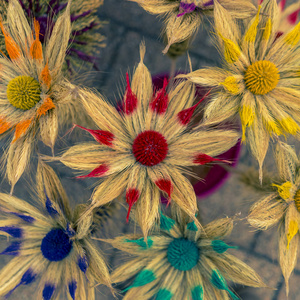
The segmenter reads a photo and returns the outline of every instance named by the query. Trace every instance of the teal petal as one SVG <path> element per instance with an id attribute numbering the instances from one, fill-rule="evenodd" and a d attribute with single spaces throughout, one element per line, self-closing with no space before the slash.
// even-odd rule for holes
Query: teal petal
<path id="1" fill-rule="evenodd" d="M 192 295 L 192 300 L 201 300 L 205 299 L 202 297 L 204 297 L 203 288 L 202 286 L 197 286 L 191 291 Z"/>
<path id="2" fill-rule="evenodd" d="M 160 289 L 158 293 L 157 294 L 155 299 L 158 300 L 171 300 L 171 299 L 173 295 L 169 290 L 165 289 Z"/>
<path id="3" fill-rule="evenodd" d="M 218 271 L 214 270 L 212 272 L 211 282 L 217 289 L 224 290 L 228 292 L 232 298 L 237 300 L 239 299 L 229 288 L 226 282 L 226 281 L 222 275 Z"/>
<path id="4" fill-rule="evenodd" d="M 123 292 L 127 291 L 132 288 L 134 287 L 138 287 L 143 286 L 155 280 L 156 278 L 155 274 L 150 270 L 144 270 L 140 272 L 135 279 L 132 285 L 126 288 Z"/>
<path id="5" fill-rule="evenodd" d="M 221 240 L 213 240 L 211 244 L 212 247 L 215 252 L 219 253 L 223 253 L 229 249 L 230 248 L 238 248 L 234 246 L 230 246 L 223 241 Z"/>
<path id="6" fill-rule="evenodd" d="M 175 220 L 172 219 L 166 216 L 161 213 L 160 216 L 160 227 L 161 229 L 166 231 L 170 231 L 175 224 Z"/>
<path id="7" fill-rule="evenodd" d="M 125 242 L 127 242 L 134 243 L 140 246 L 141 248 L 146 249 L 150 248 L 153 244 L 153 240 L 149 237 L 147 238 L 147 242 L 144 241 L 144 238 L 142 238 L 135 240 L 126 239 Z"/>
<path id="8" fill-rule="evenodd" d="M 198 231 L 198 229 L 194 221 L 191 222 L 187 224 L 187 229 L 191 231 Z"/>

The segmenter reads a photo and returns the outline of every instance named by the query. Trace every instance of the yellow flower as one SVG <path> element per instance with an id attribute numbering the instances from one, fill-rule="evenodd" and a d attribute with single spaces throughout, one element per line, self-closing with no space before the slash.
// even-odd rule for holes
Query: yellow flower
<path id="1" fill-rule="evenodd" d="M 131 83 L 127 74 L 127 86 L 123 103 L 123 112 L 119 113 L 117 109 L 89 90 L 80 90 L 79 94 L 87 113 L 98 126 L 96 130 L 82 128 L 92 134 L 98 143 L 82 143 L 72 147 L 68 150 L 58 159 L 66 165 L 74 169 L 91 173 L 79 177 L 103 177 L 102 183 L 94 190 L 91 209 L 109 202 L 119 196 L 122 192 L 126 190 L 126 200 L 129 205 L 129 211 L 136 202 L 135 217 L 146 236 L 159 214 L 160 200 L 160 191 L 164 192 L 170 200 L 194 219 L 197 208 L 196 197 L 192 186 L 188 179 L 182 175 L 187 167 L 218 161 L 212 157 L 225 151 L 235 145 L 239 137 L 238 133 L 234 131 L 214 130 L 193 130 L 190 124 L 193 114 L 201 100 L 197 104 L 193 105 L 195 97 L 195 86 L 191 83 L 181 82 L 168 93 L 166 91 L 167 79 L 162 89 L 154 93 L 152 85 L 151 75 L 143 62 L 145 51 L 145 46 L 141 45 L 141 60 L 133 76 Z"/>
<path id="2" fill-rule="evenodd" d="M 163 52 L 166 53 L 172 44 L 184 41 L 191 37 L 198 29 L 201 23 L 203 16 L 212 14 L 214 7 L 214 0 L 146 0 L 148 1 L 140 0 L 129 0 L 137 3 L 147 11 L 152 14 L 156 14 L 161 16 L 165 16 L 165 30 L 168 42 L 166 47 Z M 234 2 L 226 0 L 220 0 L 220 2 L 226 9 L 230 10 L 233 17 L 242 18 L 248 17 L 255 12 L 255 8 L 253 4 L 248 1 L 242 0 L 235 0 Z"/>
<path id="3" fill-rule="evenodd" d="M 43 45 L 40 40 L 40 23 L 34 19 L 32 30 L 29 25 L 19 1 L 11 0 L 7 8 L 7 18 L 5 26 L 0 19 L 0 27 L 3 34 L 8 57 L 1 53 L 0 58 L 0 74 L 1 78 L 0 89 L 0 134 L 4 134 L 10 129 L 15 131 L 7 153 L 7 176 L 13 188 L 29 163 L 37 132 L 45 144 L 53 149 L 58 132 L 59 120 L 61 124 L 67 120 L 68 111 L 73 107 L 72 86 L 62 77 L 62 67 L 65 61 L 65 55 L 71 30 L 69 5 L 64 13 L 58 19 L 54 27 L 50 38 Z"/>
<path id="4" fill-rule="evenodd" d="M 300 62 L 299 49 L 300 35 L 299 24 L 278 38 L 277 20 L 279 12 L 276 0 L 264 0 L 253 18 L 246 22 L 245 31 L 241 32 L 230 12 L 226 11 L 218 1 L 215 2 L 214 10 L 215 16 L 215 29 L 220 51 L 224 56 L 224 68 L 199 69 L 186 75 L 177 76 L 187 78 L 191 81 L 200 85 L 211 86 L 218 88 L 218 92 L 207 106 L 204 116 L 207 122 L 214 123 L 221 122 L 238 114 L 239 112 L 243 133 L 243 139 L 249 143 L 251 150 L 259 163 L 260 169 L 260 178 L 262 178 L 262 166 L 269 144 L 270 136 L 288 135 L 299 135 L 300 109 L 300 97 L 299 78 Z"/>
<path id="5" fill-rule="evenodd" d="M 58 178 L 50 167 L 42 163 L 38 166 L 37 178 L 38 202 L 33 206 L 27 202 L 10 195 L 0 193 L 0 206 L 1 210 L 0 221 L 0 234 L 12 239 L 6 249 L 2 251 L 0 255 L 9 255 L 14 258 L 0 271 L 0 296 L 4 298 L 12 294 L 20 286 L 26 286 L 35 281 L 40 281 L 35 295 L 32 295 L 32 299 L 56 300 L 63 299 L 95 300 L 95 285 L 104 284 L 112 290 L 110 275 L 103 257 L 99 252 L 91 236 L 94 224 L 92 215 L 87 216 L 84 220 L 79 220 L 85 209 L 84 205 L 78 205 L 72 210 L 65 192 Z"/>
<path id="6" fill-rule="evenodd" d="M 263 282 L 253 269 L 234 256 L 228 253 L 229 248 L 236 248 L 225 243 L 222 239 L 231 233 L 233 226 L 233 219 L 227 218 L 216 220 L 204 226 L 203 230 L 197 227 L 193 221 L 189 223 L 182 220 L 175 220 L 161 214 L 160 227 L 156 226 L 146 240 L 142 237 L 135 235 L 127 235 L 106 241 L 116 248 L 135 256 L 112 272 L 112 280 L 115 284 L 135 277 L 132 283 L 122 292 L 126 292 L 124 300 L 136 298 L 145 300 L 154 298 L 158 300 L 177 299 L 239 299 L 229 288 L 226 280 L 243 285 L 257 287 L 265 287 Z"/>
<path id="7" fill-rule="evenodd" d="M 260 229 L 265 230 L 278 223 L 279 241 L 279 259 L 281 268 L 286 284 L 286 292 L 289 293 L 289 278 L 297 262 L 297 256 L 300 238 L 299 234 L 300 222 L 300 174 L 299 169 L 300 163 L 294 149 L 290 146 L 280 141 L 276 147 L 275 156 L 277 167 L 281 180 L 278 184 L 271 184 L 277 190 L 270 194 L 269 189 L 265 191 L 266 195 L 252 206 L 248 217 L 248 221 L 251 225 Z"/>

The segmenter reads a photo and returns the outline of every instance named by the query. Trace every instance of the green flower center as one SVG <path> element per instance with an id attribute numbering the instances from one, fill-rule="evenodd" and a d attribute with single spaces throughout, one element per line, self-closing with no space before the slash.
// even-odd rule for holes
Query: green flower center
<path id="1" fill-rule="evenodd" d="M 183 271 L 187 271 L 191 269 L 198 263 L 200 254 L 199 248 L 197 246 L 194 242 L 184 238 L 177 238 L 179 239 L 175 239 L 169 244 L 167 252 L 167 256 L 168 260 L 173 267 L 178 270 Z"/>
<path id="2" fill-rule="evenodd" d="M 24 110 L 28 110 L 35 106 L 40 100 L 40 96 L 41 92 L 39 82 L 33 78 L 28 76 L 18 76 L 10 81 L 7 86 L 7 97 L 10 103 L 15 107 Z"/>
<path id="3" fill-rule="evenodd" d="M 265 60 L 255 62 L 248 67 L 244 75 L 244 79 L 246 86 L 250 92 L 256 95 L 264 95 L 273 90 L 277 85 L 280 78 L 279 72 L 275 64 L 271 62 L 266 60 Z"/>

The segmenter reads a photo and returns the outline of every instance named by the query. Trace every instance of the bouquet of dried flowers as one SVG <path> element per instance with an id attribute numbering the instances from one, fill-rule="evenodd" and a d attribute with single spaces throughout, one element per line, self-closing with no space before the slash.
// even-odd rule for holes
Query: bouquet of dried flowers
<path id="1" fill-rule="evenodd" d="M 139 50 L 140 60 L 130 77 L 129 71 L 124 75 L 126 83 L 120 94 L 121 101 L 109 101 L 103 93 L 74 80 L 80 69 L 92 68 L 103 70 L 98 62 L 99 48 L 103 46 L 102 21 L 96 10 L 104 4 L 102 0 L 85 1 L 1 0 L 0 37 L 0 137 L 3 144 L 1 167 L 11 190 L 0 190 L 0 235 L 8 240 L 1 239 L 0 255 L 13 257 L 0 271 L 0 298 L 14 297 L 22 287 L 37 284 L 33 298 L 41 299 L 103 299 L 96 292 L 108 286 L 109 298 L 170 300 L 241 299 L 233 284 L 262 288 L 273 288 L 239 257 L 239 248 L 223 240 L 229 238 L 235 223 L 247 222 L 261 231 L 278 224 L 279 262 L 285 281 L 287 296 L 289 292 L 289 280 L 297 262 L 300 222 L 300 163 L 294 145 L 300 134 L 300 25 L 297 21 L 300 3 L 270 0 L 131 0 L 147 12 L 162 17 L 166 44 L 163 53 L 176 58 L 193 48 L 193 40 L 202 24 L 214 30 L 211 39 L 219 51 L 224 65 L 195 69 L 188 54 L 189 73 L 175 75 L 174 59 L 169 77 L 164 79 L 160 89 L 154 85 L 147 61 L 154 58 L 152 50 L 147 55 L 145 42 L 141 40 Z M 234 173 L 240 173 L 241 181 L 254 188 L 261 198 L 250 207 L 249 215 L 241 216 L 233 201 L 233 217 L 218 216 L 214 221 L 204 221 L 204 202 L 199 204 L 191 179 L 205 180 L 205 167 L 216 163 Z M 247 144 L 259 165 L 256 171 L 234 170 L 231 166 L 234 161 L 222 158 L 222 154 L 238 143 Z M 132 255 L 124 262 L 118 261 L 112 271 L 105 256 L 106 250 L 116 257 L 117 249 Z M 60 147 L 58 137 L 66 126 L 71 129 L 59 139 L 67 143 L 74 129 L 80 136 L 76 144 Z M 275 162 L 277 168 L 271 176 L 263 170 L 264 160 Z M 17 194 L 22 190 L 17 181 L 31 186 L 31 197 Z M 125 224 L 126 231 L 118 234 L 117 222 Z M 24 181 L 24 172 L 30 171 L 30 181 Z M 204 96 L 199 97 L 199 89 L 205 89 Z M 267 151 L 273 146 L 274 155 Z M 84 118 L 92 121 L 86 125 Z M 70 202 L 67 193 L 73 196 Z"/>

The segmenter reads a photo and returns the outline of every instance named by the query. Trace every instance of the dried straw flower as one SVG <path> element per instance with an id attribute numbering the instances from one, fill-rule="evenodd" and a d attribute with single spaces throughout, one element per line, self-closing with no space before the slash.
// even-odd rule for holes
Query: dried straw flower
<path id="1" fill-rule="evenodd" d="M 160 224 L 147 239 L 133 235 L 126 235 L 107 241 L 115 247 L 135 256 L 126 263 L 117 268 L 112 274 L 112 281 L 116 283 L 125 281 L 134 277 L 134 281 L 123 291 L 128 291 L 123 299 L 154 299 L 158 300 L 183 299 L 191 299 L 196 300 L 205 299 L 209 300 L 216 299 L 239 299 L 228 287 L 226 280 L 244 285 L 256 287 L 265 287 L 265 285 L 253 269 L 234 256 L 226 252 L 230 248 L 235 248 L 225 243 L 222 239 L 231 233 L 233 226 L 233 220 L 229 218 L 219 219 L 204 226 L 203 231 L 193 222 L 176 221 L 164 215 L 161 215 Z"/>
<path id="2" fill-rule="evenodd" d="M 277 142 L 275 153 L 275 157 L 278 171 L 281 181 L 272 184 L 273 188 L 278 190 L 272 193 L 266 192 L 264 197 L 254 204 L 251 208 L 248 220 L 251 225 L 260 229 L 265 230 L 278 223 L 279 255 L 280 264 L 286 284 L 286 291 L 288 295 L 289 289 L 288 280 L 296 264 L 299 244 L 300 212 L 300 162 L 293 148 L 285 143 Z"/>
<path id="3" fill-rule="evenodd" d="M 131 84 L 127 73 L 127 86 L 123 101 L 123 112 L 119 112 L 116 108 L 107 103 L 102 97 L 84 89 L 78 93 L 88 114 L 95 123 L 99 129 L 95 130 L 79 127 L 89 132 L 97 142 L 82 143 L 72 147 L 61 156 L 52 160 L 59 159 L 62 163 L 71 168 L 90 173 L 77 178 L 96 177 L 105 179 L 94 191 L 90 209 L 103 205 L 113 200 L 126 190 L 126 201 L 129 206 L 127 220 L 132 206 L 136 203 L 136 217 L 146 237 L 149 230 L 157 217 L 160 205 L 160 191 L 164 192 L 179 207 L 194 219 L 197 208 L 196 198 L 192 185 L 182 173 L 192 173 L 185 169 L 190 166 L 200 165 L 220 160 L 212 157 L 224 152 L 236 144 L 239 137 L 238 132 L 227 130 L 192 130 L 189 125 L 193 114 L 201 100 L 196 104 L 192 106 L 195 98 L 195 88 L 193 84 L 188 82 L 180 82 L 168 95 L 166 91 L 167 81 L 164 82 L 163 88 L 157 91 L 153 91 L 151 74 L 143 62 L 146 47 L 142 44 L 140 48 L 141 60 L 134 73 Z"/>
<path id="4" fill-rule="evenodd" d="M 198 29 L 201 23 L 203 16 L 207 15 L 211 15 L 214 7 L 214 0 L 129 0 L 138 3 L 141 7 L 150 13 L 159 15 L 165 17 L 165 32 L 167 37 L 168 43 L 163 52 L 167 53 L 169 48 L 172 44 L 184 41 L 190 38 Z M 249 17 L 250 15 L 255 13 L 255 6 L 247 0 L 220 0 L 221 4 L 227 9 L 230 10 L 232 17 L 241 18 Z"/>
<path id="5" fill-rule="evenodd" d="M 206 107 L 205 118 L 208 123 L 218 123 L 234 116 L 239 113 L 241 119 L 243 134 L 243 139 L 249 142 L 252 153 L 258 161 L 260 169 L 260 179 L 262 179 L 262 166 L 269 144 L 270 136 L 275 136 L 291 134 L 295 136 L 299 134 L 300 109 L 299 100 L 300 95 L 299 76 L 300 63 L 299 50 L 300 33 L 298 24 L 295 28 L 276 39 L 278 30 L 278 8 L 276 0 L 265 0 L 259 8 L 256 16 L 247 24 L 245 32 L 242 34 L 236 23 L 231 16 L 230 12 L 227 11 L 215 0 L 215 28 L 220 50 L 224 54 L 225 64 L 224 68 L 210 68 L 202 69 L 178 77 L 185 77 L 197 84 L 216 87 L 218 91 Z"/>
<path id="6" fill-rule="evenodd" d="M 73 0 L 70 9 L 70 13 L 72 28 L 63 68 L 68 70 L 69 74 L 65 73 L 65 75 L 75 75 L 75 70 L 81 70 L 91 65 L 98 71 L 98 68 L 96 64 L 97 56 L 99 53 L 99 48 L 106 45 L 103 43 L 104 37 L 96 31 L 103 26 L 103 22 L 101 22 L 97 16 L 97 9 L 103 4 L 103 0 Z M 51 37 L 55 23 L 58 21 L 58 17 L 63 13 L 67 6 L 68 0 L 56 0 L 52 1 L 44 0 L 37 0 L 33 1 L 29 0 L 19 0 L 26 17 L 29 22 L 34 18 L 39 22 L 40 28 L 40 35 L 39 37 L 42 44 Z M 8 0 L 0 0 L 0 12 L 2 13 L 3 19 L 5 19 Z M 0 42 L 1 50 L 6 54 L 5 44 Z"/>
<path id="7" fill-rule="evenodd" d="M 66 298 L 66 292 L 68 299 L 95 300 L 95 284 L 104 284 L 112 289 L 109 272 L 103 257 L 98 251 L 91 238 L 91 225 L 93 220 L 91 216 L 79 221 L 83 212 L 80 204 L 72 211 L 67 197 L 59 180 L 52 169 L 44 164 L 40 164 L 37 172 L 39 202 L 35 207 L 22 200 L 7 194 L 0 193 L 0 206 L 1 210 L 0 227 L 0 234 L 13 238 L 10 244 L 1 254 L 15 256 L 0 272 L 0 296 L 10 296 L 17 287 L 27 285 L 38 279 L 40 280 L 35 298 L 45 300 Z"/>
<path id="8" fill-rule="evenodd" d="M 296 1 L 295 3 L 291 3 L 290 5 L 286 6 L 286 0 L 277 1 L 278 3 L 279 13 L 279 20 L 278 31 L 277 35 L 280 36 L 285 33 L 292 29 L 295 25 L 297 21 L 299 12 L 300 10 L 300 1 Z M 253 2 L 256 6 L 260 5 L 263 1 L 264 0 L 253 0 Z"/>
<path id="9" fill-rule="evenodd" d="M 10 129 L 15 131 L 6 156 L 7 164 L 6 174 L 13 188 L 25 169 L 29 161 L 37 132 L 45 144 L 53 149 L 59 128 L 58 120 L 62 123 L 67 121 L 69 112 L 74 112 L 73 87 L 63 77 L 61 71 L 63 64 L 71 30 L 69 5 L 64 14 L 59 17 L 53 29 L 51 38 L 45 41 L 46 46 L 40 42 L 40 23 L 34 19 L 34 30 L 31 30 L 19 1 L 10 0 L 7 11 L 7 27 L 0 22 L 0 26 L 5 38 L 6 50 L 9 56 L 0 55 L 0 73 L 1 77 L 0 86 L 0 129 L 1 139 Z"/>

